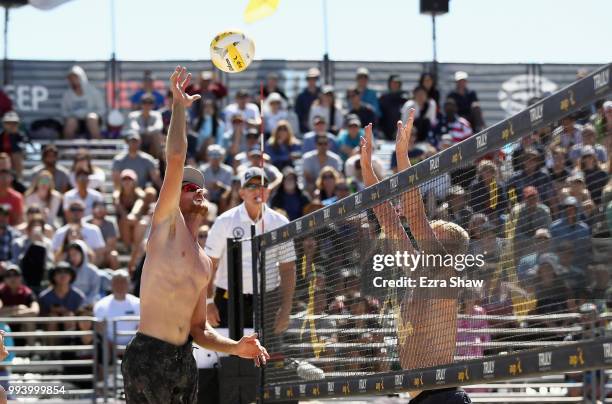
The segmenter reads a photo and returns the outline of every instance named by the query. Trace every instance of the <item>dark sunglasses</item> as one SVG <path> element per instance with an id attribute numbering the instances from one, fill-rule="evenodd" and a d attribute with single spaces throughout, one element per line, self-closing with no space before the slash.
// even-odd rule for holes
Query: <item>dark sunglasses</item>
<path id="1" fill-rule="evenodd" d="M 260 189 L 264 187 L 265 187 L 265 185 L 263 186 L 259 183 L 248 183 L 244 185 L 245 190 L 246 189 L 253 190 Z"/>
<path id="2" fill-rule="evenodd" d="M 328 142 L 317 142 L 317 145 L 320 146 L 327 146 L 328 144 Z"/>
<path id="3" fill-rule="evenodd" d="M 84 210 L 83 208 L 79 207 L 70 207 L 69 211 L 70 210 L 72 212 L 83 212 Z"/>
<path id="4" fill-rule="evenodd" d="M 326 180 L 324 179 L 335 179 L 335 176 L 331 174 L 325 174 L 327 175 L 323 175 L 322 178 L 322 179 Z"/>
<path id="5" fill-rule="evenodd" d="M 186 183 L 184 184 L 183 184 L 181 189 L 183 193 L 184 192 L 190 193 L 191 192 L 195 192 L 201 189 L 199 186 L 193 183 Z"/>

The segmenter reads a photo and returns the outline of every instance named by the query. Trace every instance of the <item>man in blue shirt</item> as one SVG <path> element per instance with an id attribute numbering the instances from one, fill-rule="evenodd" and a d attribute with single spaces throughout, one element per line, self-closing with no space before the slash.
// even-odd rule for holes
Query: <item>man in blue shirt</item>
<path id="1" fill-rule="evenodd" d="M 591 242 L 591 232 L 589 226 L 578 219 L 578 209 L 579 205 L 578 201 L 575 197 L 569 196 L 563 200 L 561 206 L 562 210 L 561 218 L 552 223 L 550 230 L 554 248 L 557 252 L 564 241 L 570 241 L 574 246 L 574 259 L 573 264 L 579 268 L 584 269 L 589 265 L 592 259 Z"/>
<path id="2" fill-rule="evenodd" d="M 366 67 L 361 67 L 357 69 L 356 76 L 356 86 L 361 94 L 361 100 L 365 103 L 369 104 L 374 110 L 376 117 L 380 117 L 380 108 L 378 99 L 377 94 L 373 89 L 368 88 L 369 76 L 369 71 Z M 368 122 L 363 122 L 366 124 Z"/>
<path id="3" fill-rule="evenodd" d="M 74 281 L 76 277 L 76 272 L 68 262 L 60 262 L 49 273 L 49 278 L 52 286 L 42 292 L 39 298 L 41 316 L 71 316 L 84 303 L 85 298 L 82 292 L 71 285 Z"/>
<path id="4" fill-rule="evenodd" d="M 359 145 L 360 139 L 363 135 L 363 131 L 361 127 L 361 121 L 357 115 L 349 115 L 347 118 L 347 128 L 340 133 L 338 137 L 338 144 L 341 158 L 345 161 L 353 155 L 359 153 Z"/>
<path id="5" fill-rule="evenodd" d="M 312 104 L 318 97 L 321 90 L 317 83 L 320 76 L 320 72 L 318 68 L 315 67 L 308 69 L 306 77 L 307 86 L 297 97 L 295 103 L 295 111 L 298 116 L 299 122 L 299 130 L 301 134 L 308 132 L 310 126 L 308 121 L 309 117 L 310 108 Z"/>
<path id="6" fill-rule="evenodd" d="M 132 105 L 132 109 L 136 110 L 140 107 L 141 103 L 141 99 L 144 95 L 149 93 L 153 95 L 154 101 L 154 109 L 157 110 L 164 106 L 164 95 L 154 89 L 154 77 L 150 71 L 145 71 L 142 88 L 132 95 L 130 99 Z"/>

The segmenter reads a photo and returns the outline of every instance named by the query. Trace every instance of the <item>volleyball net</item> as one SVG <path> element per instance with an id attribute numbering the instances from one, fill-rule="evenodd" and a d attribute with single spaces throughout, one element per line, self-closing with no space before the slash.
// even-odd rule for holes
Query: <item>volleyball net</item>
<path id="1" fill-rule="evenodd" d="M 612 186 L 607 185 L 609 140 L 598 138 L 597 130 L 588 124 L 595 103 L 610 95 L 609 64 L 513 116 L 438 152 L 423 144 L 412 145 L 409 156 L 419 163 L 282 227 L 256 237 L 253 246 L 257 262 L 257 290 L 256 327 L 272 358 L 262 373 L 261 396 L 267 401 L 421 390 L 608 367 L 612 365 L 612 340 L 609 336 L 611 299 L 610 280 L 612 245 L 606 211 L 612 200 Z"/>

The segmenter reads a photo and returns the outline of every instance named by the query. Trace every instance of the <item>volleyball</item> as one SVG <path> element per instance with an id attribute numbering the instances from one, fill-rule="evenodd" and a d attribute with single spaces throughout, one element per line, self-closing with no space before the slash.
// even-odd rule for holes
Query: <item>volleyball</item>
<path id="1" fill-rule="evenodd" d="M 226 31 L 215 36 L 210 45 L 210 52 L 211 60 L 218 69 L 228 73 L 237 73 L 245 70 L 254 59 L 255 46 L 253 41 L 243 33 L 239 31 Z"/>

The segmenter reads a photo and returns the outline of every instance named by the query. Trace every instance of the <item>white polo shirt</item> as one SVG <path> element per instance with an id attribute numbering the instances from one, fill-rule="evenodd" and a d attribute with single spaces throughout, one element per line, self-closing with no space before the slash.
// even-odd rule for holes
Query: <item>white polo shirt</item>
<path id="1" fill-rule="evenodd" d="M 257 222 L 253 222 L 247 213 L 244 203 L 227 211 L 218 217 L 209 231 L 205 247 L 205 251 L 209 257 L 219 259 L 219 263 L 215 281 L 215 285 L 226 290 L 228 289 L 227 244 L 227 238 L 250 238 L 252 224 L 256 225 L 256 235 L 262 234 L 262 224 L 261 219 Z M 266 292 L 276 289 L 280 283 L 278 264 L 296 261 L 293 242 L 286 242 L 265 250 L 266 285 Z M 243 294 L 253 294 L 252 259 L 251 241 L 242 241 Z M 275 229 L 289 223 L 287 218 L 266 206 L 264 210 L 263 224 L 265 232 Z"/>

